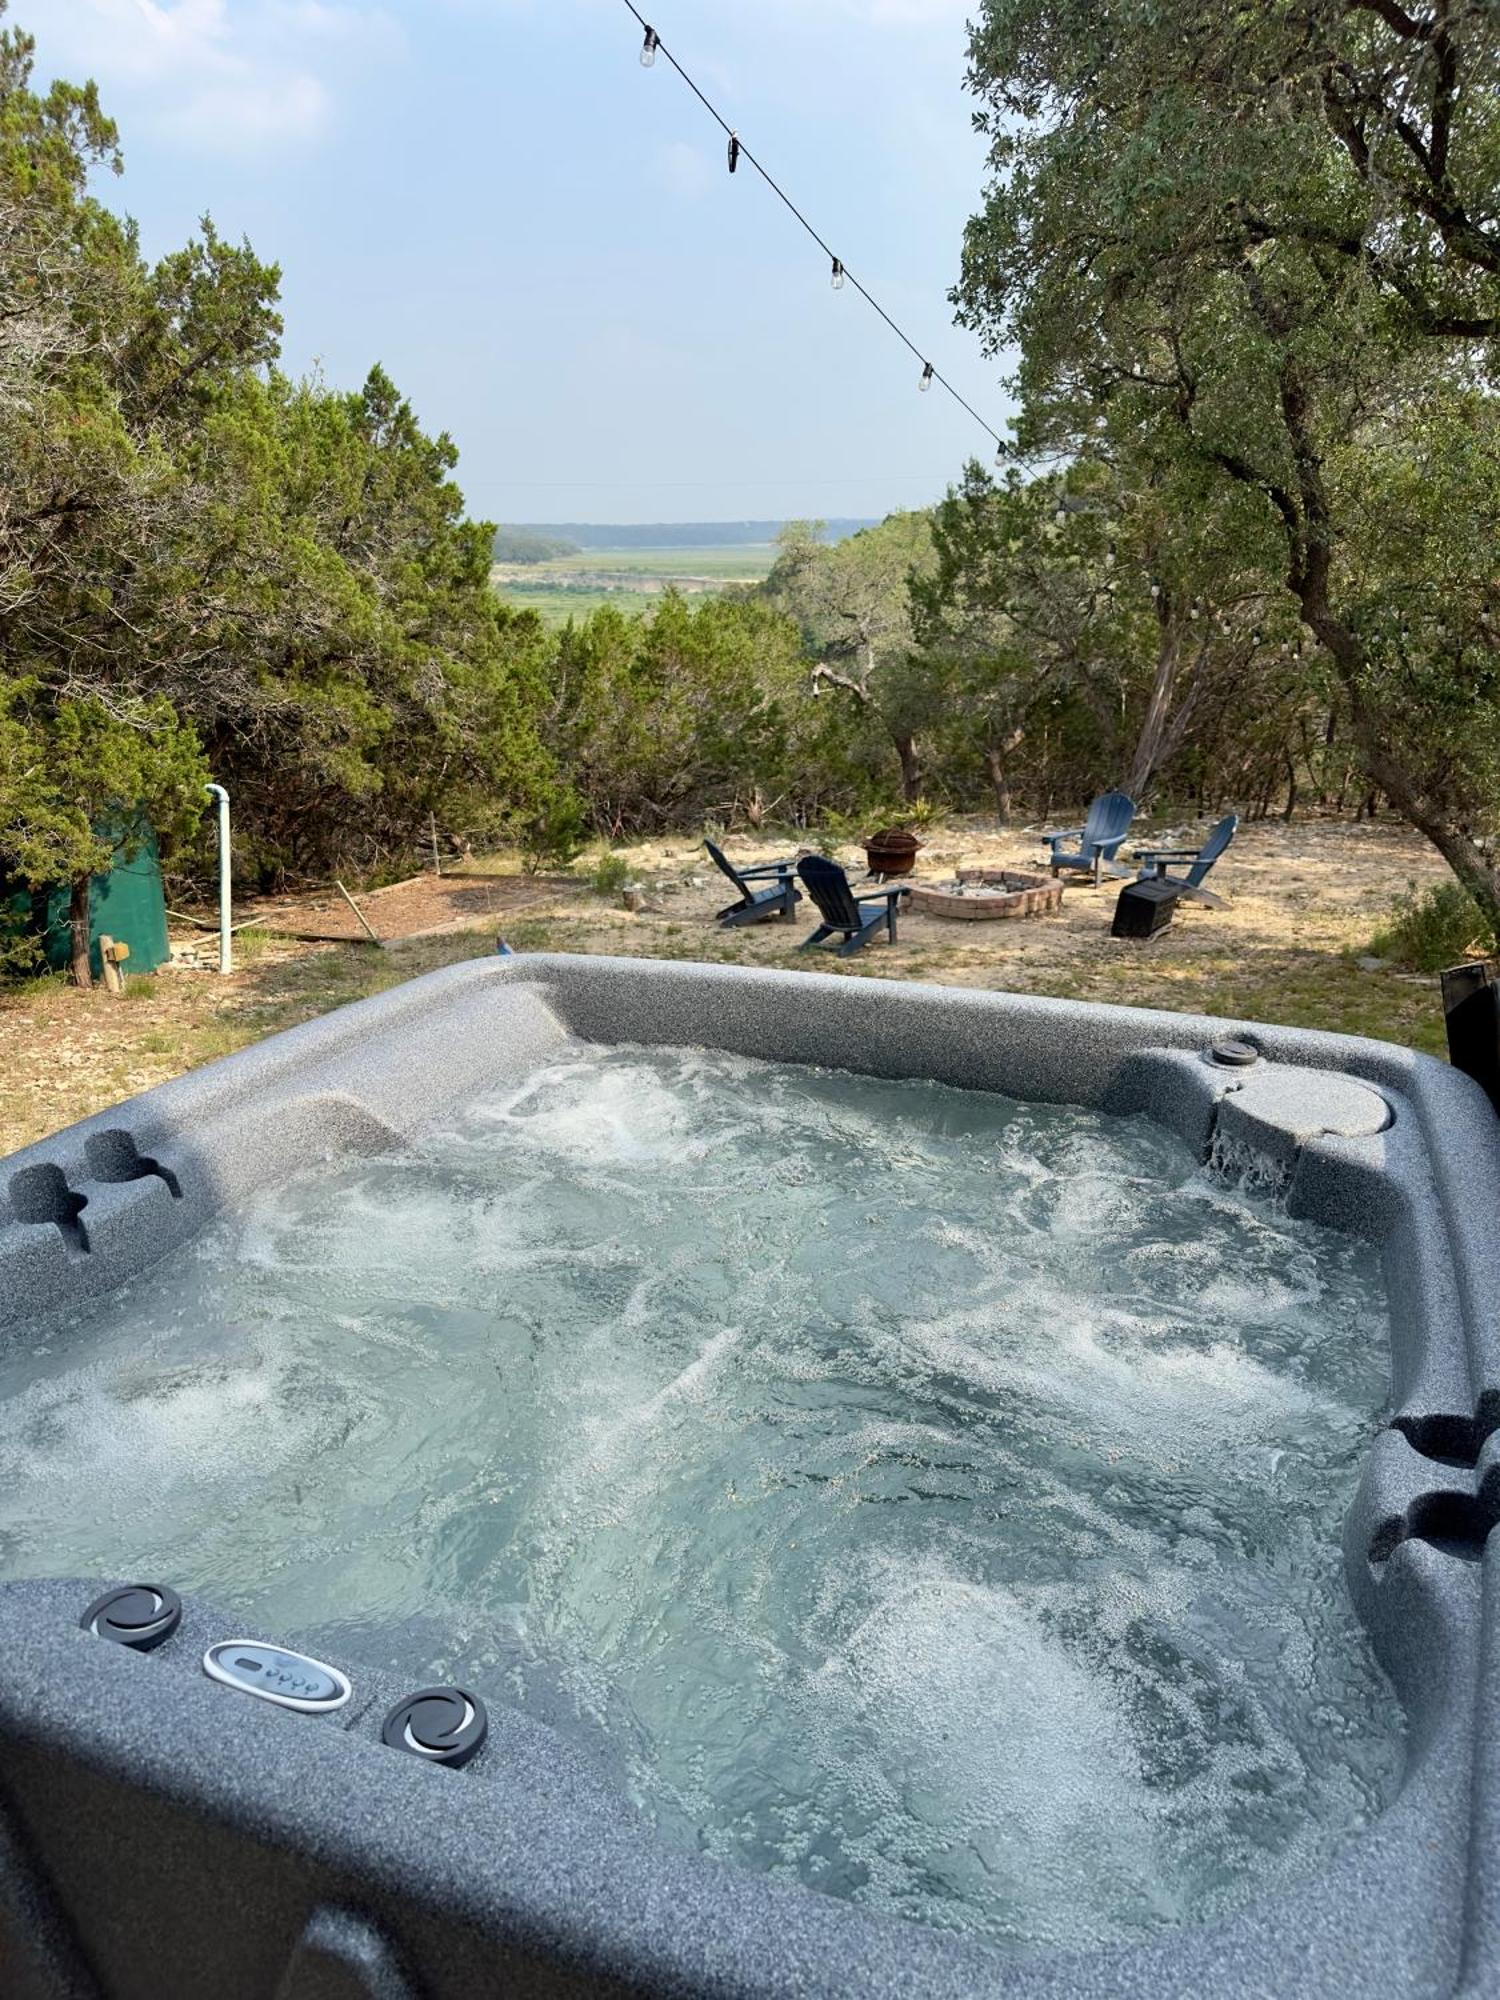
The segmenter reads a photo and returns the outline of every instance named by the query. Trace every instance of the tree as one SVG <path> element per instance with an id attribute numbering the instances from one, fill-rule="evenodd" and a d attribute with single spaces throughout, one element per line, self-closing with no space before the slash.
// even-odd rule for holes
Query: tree
<path id="1" fill-rule="evenodd" d="M 1265 604 L 1270 583 L 1226 505 L 1217 507 L 1102 439 L 1066 473 L 1024 480 L 1014 472 L 999 486 L 976 464 L 934 513 L 935 569 L 912 582 L 914 625 L 928 660 L 946 662 L 952 708 L 979 736 L 999 816 L 1009 816 L 1015 768 L 1046 777 L 1049 740 L 1070 711 L 1076 720 L 1071 736 L 1091 746 L 1069 774 L 1077 790 L 1122 782 L 1140 800 L 1158 772 L 1180 754 L 1212 699 L 1275 642 Z"/>
<path id="2" fill-rule="evenodd" d="M 742 816 L 757 824 L 774 808 L 796 810 L 800 726 L 805 719 L 806 670 L 793 624 L 754 597 L 689 600 L 670 590 L 647 617 L 632 618 L 606 606 L 560 635 L 554 670 L 554 707 L 547 738 L 586 801 L 595 829 L 611 839 L 629 831 L 659 830 L 707 817 L 727 821 Z"/>
<path id="3" fill-rule="evenodd" d="M 203 221 L 196 239 L 150 266 L 132 228 L 90 195 L 90 174 L 119 164 L 117 137 L 91 86 L 34 90 L 31 38 L 0 30 L 0 711 L 7 717 L 7 778 L 26 810 L 0 824 L 0 872 L 28 884 L 42 867 L 65 868 L 81 933 L 90 881 L 114 829 L 153 814 L 165 842 L 189 838 L 205 755 L 236 796 L 240 855 L 264 882 L 290 872 L 382 865 L 410 853 L 432 817 L 479 835 L 564 826 L 568 792 L 537 733 L 546 698 L 548 643 L 535 619 L 503 607 L 488 588 L 492 527 L 466 519 L 451 438 L 430 436 L 378 366 L 353 395 L 279 371 L 278 271 Z"/>
<path id="4" fill-rule="evenodd" d="M 1434 653 L 1394 706 L 1370 606 L 1353 593 L 1366 453 L 1383 454 L 1427 398 L 1486 392 L 1500 314 L 1500 34 L 1490 8 L 1329 0 L 1247 9 L 1234 0 L 1071 0 L 987 0 L 973 32 L 971 80 L 982 99 L 995 179 L 968 234 L 959 310 L 993 344 L 1019 342 L 1027 451 L 1087 451 L 1106 427 L 1159 461 L 1240 488 L 1278 539 L 1283 584 L 1336 674 L 1367 771 L 1403 814 L 1432 840 L 1493 920 L 1500 920 L 1500 883 L 1490 849 L 1498 803 L 1463 774 L 1439 787 L 1431 779 L 1448 732 L 1447 667 Z"/>
<path id="5" fill-rule="evenodd" d="M 838 689 L 876 717 L 888 735 L 899 762 L 903 797 L 910 803 L 920 798 L 922 779 L 917 738 L 942 713 L 931 680 L 916 660 L 907 581 L 931 568 L 931 521 L 925 513 L 902 513 L 831 546 L 821 539 L 821 524 L 795 523 L 782 532 L 779 557 L 763 589 L 768 601 L 795 619 L 814 658 L 813 685 Z"/>

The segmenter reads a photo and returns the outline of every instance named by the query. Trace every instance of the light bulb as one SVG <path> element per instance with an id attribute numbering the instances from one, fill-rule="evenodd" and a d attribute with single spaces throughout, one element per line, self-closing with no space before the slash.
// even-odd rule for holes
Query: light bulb
<path id="1" fill-rule="evenodd" d="M 1116 546 L 1112 541 L 1108 546 L 1104 559 L 1105 567 L 1111 570 L 1116 564 Z"/>
<path id="2" fill-rule="evenodd" d="M 918 388 L 924 393 L 930 391 L 934 379 L 935 371 L 933 364 L 925 361 Z"/>
<path id="3" fill-rule="evenodd" d="M 1066 524 L 1067 516 L 1066 507 L 1060 503 L 1054 512 L 1054 524 L 1060 527 Z"/>
<path id="4" fill-rule="evenodd" d="M 1007 463 L 1007 449 L 1003 442 L 997 444 L 995 463 L 998 468 L 1005 468 Z"/>
<path id="5" fill-rule="evenodd" d="M 840 260 L 835 257 L 832 263 L 831 286 L 834 291 L 839 291 L 844 288 L 846 280 L 846 273 Z"/>
<path id="6" fill-rule="evenodd" d="M 728 144 L 728 171 L 732 175 L 737 172 L 741 149 L 741 145 L 736 132 L 731 132 Z"/>
<path id="7" fill-rule="evenodd" d="M 650 68 L 654 66 L 659 45 L 659 37 L 655 29 L 647 26 L 640 56 L 641 67 Z"/>

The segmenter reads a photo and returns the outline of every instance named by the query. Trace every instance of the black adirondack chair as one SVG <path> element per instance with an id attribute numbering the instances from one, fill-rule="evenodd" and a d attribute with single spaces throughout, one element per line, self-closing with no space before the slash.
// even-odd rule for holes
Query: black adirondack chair
<path id="1" fill-rule="evenodd" d="M 798 873 L 823 921 L 798 949 L 805 951 L 820 945 L 837 933 L 843 937 L 837 955 L 845 958 L 862 949 L 883 926 L 892 945 L 897 942 L 897 911 L 901 898 L 910 893 L 909 883 L 853 890 L 845 869 L 823 856 L 808 856 L 798 865 Z"/>
<path id="2" fill-rule="evenodd" d="M 706 839 L 703 844 L 714 863 L 730 880 L 739 892 L 738 900 L 716 914 L 716 921 L 726 928 L 742 926 L 773 918 L 791 919 L 801 896 L 793 880 L 797 864 L 793 861 L 765 863 L 738 869 L 714 842 Z"/>
<path id="3" fill-rule="evenodd" d="M 1202 887 L 1204 879 L 1235 837 L 1239 823 L 1238 815 L 1232 814 L 1222 819 L 1211 831 L 1200 848 L 1172 850 L 1150 849 L 1134 850 L 1135 858 L 1141 865 L 1142 877 L 1169 883 L 1183 896 L 1219 908 L 1224 907 L 1224 899 Z M 1186 864 L 1186 874 L 1180 877 L 1170 873 L 1170 866 Z"/>

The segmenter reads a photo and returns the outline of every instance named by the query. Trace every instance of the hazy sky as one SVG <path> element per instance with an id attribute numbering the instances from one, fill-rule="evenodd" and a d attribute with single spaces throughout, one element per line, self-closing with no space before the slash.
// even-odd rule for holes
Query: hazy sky
<path id="1" fill-rule="evenodd" d="M 834 294 L 825 262 L 752 173 L 727 176 L 723 138 L 668 66 L 639 67 L 640 31 L 620 0 L 13 0 L 11 20 L 36 34 L 41 75 L 94 76 L 122 129 L 127 175 L 100 191 L 136 215 L 152 255 L 182 242 L 202 212 L 283 266 L 287 365 L 354 386 L 381 360 L 431 428 L 448 428 L 462 447 L 461 479 L 473 512 L 499 519 L 620 521 L 877 514 L 935 498 L 986 438 L 942 393 L 917 394 L 918 366 L 851 289 Z M 950 323 L 962 228 L 979 195 L 982 155 L 962 88 L 967 0 L 654 0 L 642 9 L 838 252 L 979 409 L 1000 426 L 1009 410 L 996 365 Z"/>

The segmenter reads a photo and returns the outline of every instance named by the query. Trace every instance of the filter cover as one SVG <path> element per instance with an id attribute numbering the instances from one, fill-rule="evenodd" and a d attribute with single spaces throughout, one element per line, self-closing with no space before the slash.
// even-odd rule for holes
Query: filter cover
<path id="1" fill-rule="evenodd" d="M 179 1595 L 164 1585 L 132 1584 L 107 1591 L 87 1607 L 80 1620 L 81 1628 L 142 1653 L 162 1644 L 177 1629 L 183 1613 Z"/>
<path id="2" fill-rule="evenodd" d="M 387 1716 L 382 1731 L 383 1742 L 434 1762 L 457 1767 L 469 1762 L 485 1741 L 488 1727 L 486 1709 L 478 1696 L 455 1687 L 443 1686 L 423 1690 L 403 1699 Z"/>

